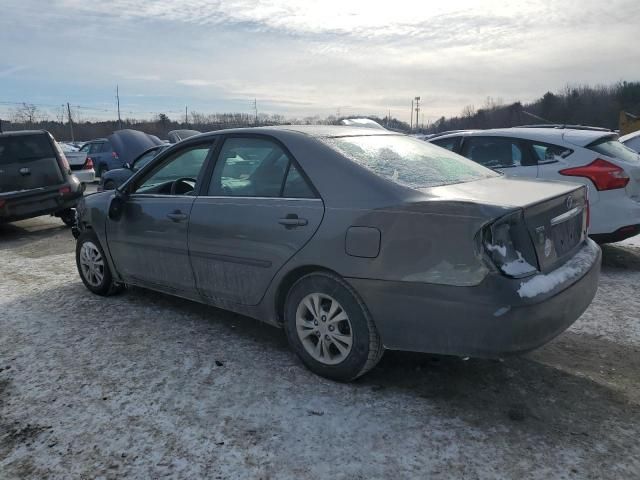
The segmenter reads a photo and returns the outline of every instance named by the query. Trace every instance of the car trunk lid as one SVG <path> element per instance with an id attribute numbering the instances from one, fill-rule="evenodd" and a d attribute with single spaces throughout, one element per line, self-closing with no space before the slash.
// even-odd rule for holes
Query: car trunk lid
<path id="1" fill-rule="evenodd" d="M 458 200 L 490 205 L 504 208 L 505 214 L 513 212 L 516 208 L 521 210 L 526 228 L 535 250 L 539 269 L 544 272 L 551 271 L 571 257 L 579 248 L 585 239 L 587 226 L 587 194 L 584 186 L 569 183 L 499 177 L 471 182 L 432 188 L 421 190 L 424 194 L 447 200 Z"/>
<path id="2" fill-rule="evenodd" d="M 48 134 L 43 132 L 30 134 L 6 134 L 0 137 L 0 196 L 4 196 L 18 192 L 39 189 L 64 183 L 64 177 L 57 157 Z"/>

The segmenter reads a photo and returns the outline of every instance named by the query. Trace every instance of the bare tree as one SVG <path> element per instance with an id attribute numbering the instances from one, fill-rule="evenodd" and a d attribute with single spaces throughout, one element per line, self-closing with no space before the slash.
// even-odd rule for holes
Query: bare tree
<path id="1" fill-rule="evenodd" d="M 12 113 L 12 121 L 16 123 L 20 123 L 24 124 L 31 125 L 35 124 L 38 120 L 40 116 L 40 113 L 38 109 L 34 104 L 23 103 L 14 109 Z"/>

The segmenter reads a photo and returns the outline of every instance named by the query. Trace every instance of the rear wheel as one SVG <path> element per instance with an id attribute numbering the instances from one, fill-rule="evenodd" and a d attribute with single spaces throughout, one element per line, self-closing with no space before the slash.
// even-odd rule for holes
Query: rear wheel
<path id="1" fill-rule="evenodd" d="M 351 286 L 338 276 L 330 273 L 318 272 L 304 276 L 293 285 L 288 294 L 285 306 L 285 328 L 290 346 L 308 368 L 316 374 L 338 381 L 350 381 L 366 373 L 378 363 L 384 351 L 378 332 L 365 306 Z"/>
<path id="2" fill-rule="evenodd" d="M 81 233 L 77 240 L 76 247 L 76 262 L 78 271 L 83 282 L 87 289 L 96 294 L 106 296 L 117 293 L 123 289 L 123 286 L 114 282 L 113 277 L 105 257 L 104 252 L 97 237 L 93 231 L 88 230 Z"/>
<path id="3" fill-rule="evenodd" d="M 71 209 L 66 209 L 62 211 L 57 214 L 62 221 L 63 221 L 65 225 L 70 227 L 74 225 L 76 222 L 76 213 L 75 209 L 69 208 Z"/>

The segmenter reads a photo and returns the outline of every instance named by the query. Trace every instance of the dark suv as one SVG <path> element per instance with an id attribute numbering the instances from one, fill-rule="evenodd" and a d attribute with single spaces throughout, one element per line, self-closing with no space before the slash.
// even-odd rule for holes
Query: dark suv
<path id="1" fill-rule="evenodd" d="M 0 223 L 9 222 L 49 214 L 60 217 L 66 225 L 72 225 L 75 221 L 75 205 L 85 190 L 77 178 L 73 176 L 65 156 L 51 135 L 46 131 L 21 131 L 0 133 Z"/>

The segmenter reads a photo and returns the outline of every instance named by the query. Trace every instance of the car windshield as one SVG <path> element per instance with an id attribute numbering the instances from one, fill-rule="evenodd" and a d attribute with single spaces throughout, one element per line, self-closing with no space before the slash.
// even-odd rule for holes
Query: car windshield
<path id="1" fill-rule="evenodd" d="M 372 135 L 347 137 L 325 138 L 325 142 L 358 164 L 378 175 L 401 185 L 413 188 L 425 188 L 465 182 L 499 176 L 499 174 L 459 155 L 418 139 L 399 135 Z"/>
<path id="2" fill-rule="evenodd" d="M 640 160 L 638 153 L 616 140 L 606 138 L 590 144 L 588 148 L 599 153 L 625 161 L 634 163 L 638 163 Z"/>

